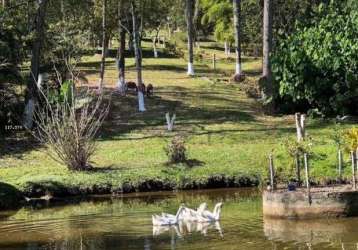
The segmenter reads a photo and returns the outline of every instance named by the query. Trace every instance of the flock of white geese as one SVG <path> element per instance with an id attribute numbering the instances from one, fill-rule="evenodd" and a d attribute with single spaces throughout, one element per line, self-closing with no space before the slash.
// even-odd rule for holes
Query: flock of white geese
<path id="1" fill-rule="evenodd" d="M 206 203 L 202 203 L 196 210 L 189 208 L 183 205 L 180 206 L 176 214 L 176 215 L 165 213 L 160 214 L 162 215 L 152 215 L 152 220 L 153 226 L 166 226 L 177 225 L 180 221 L 197 222 L 199 223 L 216 222 L 220 220 L 221 209 L 223 204 L 222 202 L 216 204 L 213 211 L 209 211 Z"/>

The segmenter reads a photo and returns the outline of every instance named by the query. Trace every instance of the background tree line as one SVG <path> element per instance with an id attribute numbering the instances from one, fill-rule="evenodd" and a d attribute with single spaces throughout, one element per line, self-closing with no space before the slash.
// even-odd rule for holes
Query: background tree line
<path id="1" fill-rule="evenodd" d="M 263 69 L 264 81 L 260 81 L 265 103 L 271 103 L 276 110 L 287 111 L 312 109 L 317 113 L 325 115 L 356 113 L 357 89 L 356 51 L 357 37 L 357 3 L 353 0 L 240 0 L 141 0 L 124 1 L 120 0 L 62 0 L 58 1 L 42 0 L 2 0 L 0 10 L 0 90 L 5 101 L 1 101 L 1 123 L 7 125 L 14 113 L 20 114 L 29 101 L 37 99 L 36 86 L 39 72 L 52 72 L 54 64 L 66 80 L 66 61 L 79 61 L 83 55 L 100 51 L 102 55 L 101 73 L 99 77 L 99 88 L 103 85 L 105 60 L 108 55 L 108 48 L 113 46 L 113 41 L 118 41 L 118 81 L 119 89 L 125 82 L 125 55 L 136 56 L 137 80 L 141 84 L 141 40 L 150 38 L 153 42 L 153 50 L 157 45 L 161 34 L 170 39 L 174 32 L 188 32 L 182 39 L 188 42 L 189 62 L 193 65 L 192 50 L 200 46 L 200 41 L 214 39 L 222 44 L 228 55 L 233 47 L 236 52 L 238 65 L 242 53 L 252 56 L 263 56 L 264 65 Z M 26 94 L 17 89 L 27 83 Z M 241 67 L 237 66 L 235 72 L 242 75 Z M 194 70 L 188 65 L 188 74 L 194 74 Z M 145 110 L 144 99 L 140 105 Z M 58 87 L 63 83 L 54 81 Z M 139 90 L 138 99 L 143 99 Z M 271 72 L 271 64 L 273 69 L 273 76 Z"/>

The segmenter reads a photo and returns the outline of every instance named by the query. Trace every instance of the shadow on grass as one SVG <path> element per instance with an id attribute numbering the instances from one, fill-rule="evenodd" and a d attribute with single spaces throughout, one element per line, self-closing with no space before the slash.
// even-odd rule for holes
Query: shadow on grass
<path id="1" fill-rule="evenodd" d="M 159 90 L 160 96 L 156 95 L 152 98 L 146 99 L 146 103 L 148 111 L 141 113 L 137 111 L 137 97 L 134 95 L 127 95 L 126 97 L 112 96 L 112 103 L 110 112 L 104 126 L 102 139 L 110 139 L 124 133 L 128 133 L 134 130 L 139 129 L 143 130 L 147 127 L 163 126 L 164 131 L 165 119 L 165 113 L 169 112 L 176 113 L 178 123 L 187 125 L 192 124 L 203 125 L 237 121 L 246 122 L 255 122 L 254 116 L 245 110 L 250 108 L 246 103 L 240 100 L 236 100 L 219 96 L 219 93 L 202 91 L 197 91 L 190 93 L 189 89 L 172 87 L 166 90 L 165 94 Z M 213 103 L 222 102 L 221 105 L 205 105 L 210 102 Z"/>
<path id="2" fill-rule="evenodd" d="M 162 48 L 158 47 L 157 48 L 159 58 L 176 58 L 176 55 L 167 51 L 168 50 L 163 50 Z M 154 58 L 154 53 L 152 49 L 153 48 L 149 48 L 145 47 L 146 48 L 142 48 L 142 58 L 146 59 L 147 58 Z M 107 52 L 107 58 L 116 58 L 117 56 L 118 50 L 116 49 L 108 49 Z M 133 58 L 134 56 L 134 51 L 130 51 L 126 50 L 125 53 L 125 57 L 128 58 Z M 100 56 L 102 53 L 102 49 L 98 49 L 94 51 L 94 53 Z"/>
<path id="3" fill-rule="evenodd" d="M 203 166 L 205 165 L 205 162 L 195 159 L 188 159 L 183 162 L 179 163 L 166 162 L 164 165 L 168 167 L 175 167 L 178 165 L 176 164 L 181 164 L 187 167 L 191 168 Z"/>
<path id="4" fill-rule="evenodd" d="M 142 113 L 137 111 L 137 95 L 127 95 L 126 97 L 112 96 L 112 104 L 110 112 L 103 129 L 101 139 L 104 140 L 137 140 L 153 138 L 165 138 L 173 136 L 165 130 L 166 123 L 165 116 L 166 112 L 176 113 L 177 118 L 176 123 L 176 133 L 183 133 L 189 135 L 201 135 L 228 134 L 238 132 L 245 132 L 249 133 L 262 132 L 268 135 L 275 134 L 289 135 L 294 133 L 294 127 L 280 126 L 266 126 L 261 122 L 257 121 L 255 117 L 260 114 L 260 110 L 257 104 L 240 99 L 234 94 L 232 89 L 222 88 L 224 89 L 196 89 L 172 86 L 170 87 L 155 89 L 154 97 L 146 99 L 147 111 Z M 240 128 L 232 128 L 217 130 L 205 130 L 206 125 L 224 124 L 222 123 L 235 123 L 250 124 L 253 126 Z M 322 128 L 330 125 L 328 123 L 318 123 L 308 126 L 309 129 Z M 130 133 L 136 130 L 140 132 L 134 137 L 121 137 L 122 134 Z"/>
<path id="5" fill-rule="evenodd" d="M 22 131 L 17 131 L 12 134 L 9 135 L 4 138 L 1 138 L 3 142 L 1 143 L 0 144 L 0 156 L 3 156 L 10 155 L 15 158 L 19 159 L 23 159 L 23 154 L 36 148 L 38 148 L 42 146 L 38 141 L 28 134 Z M 0 163 L 0 167 L 8 167 L 6 166 L 2 166 Z"/>

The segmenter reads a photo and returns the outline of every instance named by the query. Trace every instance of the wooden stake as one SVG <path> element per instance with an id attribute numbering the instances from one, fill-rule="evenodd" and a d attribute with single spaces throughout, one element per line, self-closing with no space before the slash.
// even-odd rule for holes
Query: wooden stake
<path id="1" fill-rule="evenodd" d="M 342 173 L 343 161 L 343 157 L 342 152 L 340 149 L 338 152 L 338 173 L 340 183 L 342 179 Z"/>
<path id="2" fill-rule="evenodd" d="M 274 171 L 273 158 L 271 153 L 269 156 L 269 163 L 270 177 L 270 181 L 271 189 L 274 190 L 275 188 L 274 175 Z"/>
<path id="3" fill-rule="evenodd" d="M 355 174 L 356 176 L 355 171 L 355 160 L 354 153 L 352 150 L 351 152 L 352 168 L 352 179 L 353 189 L 356 190 L 356 178 Z"/>
<path id="4" fill-rule="evenodd" d="M 305 173 L 306 175 L 306 183 L 307 193 L 309 201 L 310 205 L 311 204 L 311 200 L 310 185 L 309 169 L 308 158 L 307 153 L 305 153 L 304 156 Z"/>
<path id="5" fill-rule="evenodd" d="M 212 64 L 213 66 L 214 71 L 216 71 L 216 54 L 213 54 Z"/>
<path id="6" fill-rule="evenodd" d="M 355 153 L 356 167 L 356 173 L 358 173 L 358 148 L 357 148 Z"/>
<path id="7" fill-rule="evenodd" d="M 296 174 L 298 185 L 299 186 L 301 185 L 301 181 L 300 166 L 300 161 L 299 154 L 296 154 L 296 160 L 295 158 L 296 162 Z"/>

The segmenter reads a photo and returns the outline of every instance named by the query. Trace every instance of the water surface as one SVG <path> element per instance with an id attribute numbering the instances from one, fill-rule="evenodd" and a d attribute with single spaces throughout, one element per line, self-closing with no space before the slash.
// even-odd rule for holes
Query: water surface
<path id="1" fill-rule="evenodd" d="M 222 189 L 216 190 L 187 192 L 147 193 L 130 195 L 118 198 L 98 198 L 88 201 L 75 202 L 65 205 L 58 204 L 51 207 L 45 204 L 40 206 L 22 208 L 21 210 L 0 215 L 0 249 L 7 249 L 106 249 L 200 249 L 266 249 L 358 249 L 358 219 L 317 220 L 303 221 L 269 220 L 262 218 L 262 206 L 260 193 L 255 189 Z M 151 222 L 151 215 L 155 213 L 169 212 L 174 214 L 181 203 L 194 208 L 204 201 L 209 204 L 210 210 L 219 200 L 224 202 L 221 222 L 216 224 L 181 224 L 175 227 L 159 227 L 153 228 Z"/>

